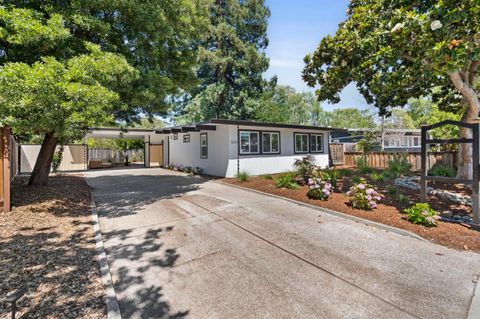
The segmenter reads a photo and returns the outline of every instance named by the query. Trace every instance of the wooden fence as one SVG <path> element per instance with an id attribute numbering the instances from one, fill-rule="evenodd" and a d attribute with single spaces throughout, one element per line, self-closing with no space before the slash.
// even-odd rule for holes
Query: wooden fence
<path id="1" fill-rule="evenodd" d="M 396 158 L 405 158 L 408 162 L 412 164 L 412 171 L 421 171 L 421 152 L 411 152 L 407 153 L 403 152 L 373 152 L 368 154 L 367 155 L 367 163 L 370 167 L 382 169 L 388 167 L 389 162 Z M 427 170 L 436 164 L 440 164 L 456 168 L 457 162 L 456 152 L 429 152 L 428 157 Z M 356 166 L 356 159 L 365 156 L 360 152 L 344 152 L 344 166 Z"/>
<path id="2" fill-rule="evenodd" d="M 1 211 L 6 212 L 10 212 L 10 192 L 11 174 L 10 159 L 11 153 L 11 136 L 9 128 L 4 127 L 0 127 L 0 207 Z"/>

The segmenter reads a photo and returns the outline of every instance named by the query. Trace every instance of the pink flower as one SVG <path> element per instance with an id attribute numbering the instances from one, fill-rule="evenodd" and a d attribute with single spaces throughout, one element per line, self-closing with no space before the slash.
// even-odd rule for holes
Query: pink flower
<path id="1" fill-rule="evenodd" d="M 308 179 L 308 184 L 311 185 L 314 183 L 314 180 L 311 178 Z"/>
<path id="2" fill-rule="evenodd" d="M 347 191 L 346 195 L 349 196 L 353 195 L 352 194 L 352 192 L 351 191 Z"/>
<path id="3" fill-rule="evenodd" d="M 357 188 L 361 190 L 365 189 L 365 185 L 361 183 L 357 185 Z"/>
<path id="4" fill-rule="evenodd" d="M 371 195 L 375 193 L 375 190 L 373 188 L 369 188 L 366 190 L 366 194 Z"/>
<path id="5" fill-rule="evenodd" d="M 369 195 L 367 195 L 366 198 L 368 201 L 372 201 L 372 197 Z"/>
<path id="6" fill-rule="evenodd" d="M 378 202 L 379 201 L 381 200 L 381 196 L 375 196 L 375 198 Z"/>

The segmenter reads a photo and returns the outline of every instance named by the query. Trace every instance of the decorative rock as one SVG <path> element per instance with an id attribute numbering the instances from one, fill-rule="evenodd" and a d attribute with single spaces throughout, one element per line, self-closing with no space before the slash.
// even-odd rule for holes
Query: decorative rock
<path id="1" fill-rule="evenodd" d="M 441 214 L 442 217 L 451 218 L 452 218 L 453 214 L 453 212 L 449 210 L 445 210 L 447 211 L 443 211 Z"/>
<path id="2" fill-rule="evenodd" d="M 471 219 L 468 215 L 464 215 L 462 218 L 463 222 L 464 222 L 468 223 Z"/>
<path id="3" fill-rule="evenodd" d="M 453 214 L 453 218 L 456 220 L 460 220 L 463 218 L 459 215 L 455 214 L 454 216 Z"/>

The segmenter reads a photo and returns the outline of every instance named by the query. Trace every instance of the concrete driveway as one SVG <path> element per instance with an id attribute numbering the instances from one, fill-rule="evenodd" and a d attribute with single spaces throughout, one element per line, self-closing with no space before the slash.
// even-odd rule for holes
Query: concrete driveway
<path id="1" fill-rule="evenodd" d="M 88 182 L 92 187 L 98 210 L 113 281 L 123 318 L 405 318 L 466 318 L 480 270 L 480 254 L 461 252 L 338 217 L 286 201 L 161 169 L 135 169 L 131 170 L 87 172 Z"/>

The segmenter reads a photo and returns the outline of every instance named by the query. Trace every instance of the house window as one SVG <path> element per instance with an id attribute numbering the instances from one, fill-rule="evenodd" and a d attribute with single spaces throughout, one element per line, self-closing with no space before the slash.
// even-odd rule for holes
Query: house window
<path id="1" fill-rule="evenodd" d="M 413 137 L 413 146 L 419 146 L 420 142 L 419 144 L 419 137 Z"/>
<path id="2" fill-rule="evenodd" d="M 178 133 L 174 133 L 173 136 L 173 140 L 178 140 Z"/>
<path id="3" fill-rule="evenodd" d="M 203 158 L 207 158 L 208 156 L 208 140 L 207 133 L 204 133 L 200 134 L 200 157 Z"/>
<path id="4" fill-rule="evenodd" d="M 323 134 L 311 134 L 310 137 L 310 148 L 312 153 L 316 153 L 323 152 Z"/>
<path id="5" fill-rule="evenodd" d="M 295 153 L 308 153 L 309 146 L 308 143 L 309 135 L 305 133 L 294 133 L 295 151 Z"/>
<path id="6" fill-rule="evenodd" d="M 241 131 L 239 132 L 240 142 L 240 154 L 258 154 L 259 152 L 259 132 L 253 131 Z"/>
<path id="7" fill-rule="evenodd" d="M 183 142 L 186 143 L 190 142 L 190 134 L 184 134 L 183 137 Z"/>
<path id="8" fill-rule="evenodd" d="M 262 153 L 271 154 L 276 154 L 280 153 L 280 134 L 277 132 L 262 132 Z"/>

